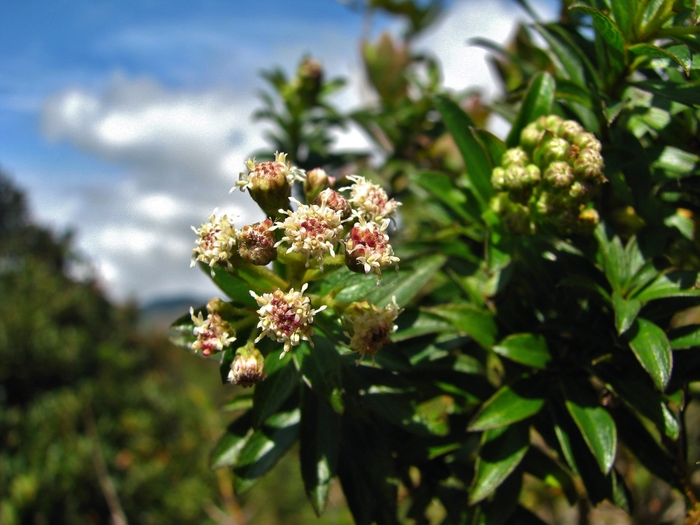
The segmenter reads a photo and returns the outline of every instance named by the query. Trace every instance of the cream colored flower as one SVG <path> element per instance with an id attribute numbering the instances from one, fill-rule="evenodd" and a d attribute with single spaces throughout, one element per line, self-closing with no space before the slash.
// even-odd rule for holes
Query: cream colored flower
<path id="1" fill-rule="evenodd" d="M 245 163 L 249 173 L 241 172 L 235 186 L 230 190 L 232 192 L 239 187 L 243 192 L 246 189 L 251 190 L 270 191 L 286 185 L 290 185 L 296 180 L 304 181 L 305 177 L 305 171 L 291 166 L 291 163 L 286 160 L 287 154 L 285 153 L 275 152 L 275 161 L 268 161 L 256 162 L 254 158 L 248 159 Z"/>
<path id="2" fill-rule="evenodd" d="M 209 313 L 205 320 L 201 311 L 196 317 L 191 306 L 190 311 L 191 318 L 195 325 L 193 331 L 196 339 L 192 346 L 195 352 L 201 350 L 203 355 L 207 356 L 222 351 L 234 341 L 236 340 L 235 334 L 228 322 L 224 321 L 218 313 Z"/>
<path id="3" fill-rule="evenodd" d="M 350 337 L 349 347 L 355 351 L 359 352 L 361 356 L 370 355 L 373 360 L 376 353 L 381 347 L 390 342 L 390 335 L 399 328 L 393 322 L 403 310 L 398 307 L 395 296 L 392 301 L 382 309 L 366 301 L 359 303 L 353 303 L 346 311 L 344 315 L 345 324 L 351 327 L 352 334 L 345 332 L 346 336 Z"/>
<path id="4" fill-rule="evenodd" d="M 260 296 L 251 291 L 251 294 L 260 307 L 257 311 L 259 318 L 258 326 L 262 331 L 255 341 L 256 343 L 266 335 L 278 342 L 284 343 L 284 349 L 280 357 L 281 358 L 294 346 L 299 345 L 302 340 L 308 341 L 312 344 L 311 337 L 314 333 L 312 328 L 313 318 L 315 314 L 325 309 L 325 305 L 315 310 L 311 308 L 311 303 L 309 298 L 303 295 L 309 284 L 304 284 L 298 292 L 292 289 L 285 293 L 278 289 L 272 293 L 266 293 Z"/>
<path id="5" fill-rule="evenodd" d="M 399 258 L 394 256 L 393 249 L 389 242 L 389 236 L 384 233 L 389 223 L 388 219 L 383 220 L 380 224 L 375 222 L 366 222 L 361 216 L 350 232 L 345 243 L 345 256 L 347 267 L 353 271 L 367 273 L 371 271 L 381 278 L 381 271 L 394 263 L 399 262 Z"/>
<path id="6" fill-rule="evenodd" d="M 304 205 L 292 198 L 291 201 L 298 203 L 297 211 L 279 210 L 287 215 L 283 222 L 276 223 L 271 229 L 284 229 L 284 237 L 274 245 L 288 244 L 287 253 L 296 252 L 305 257 L 307 268 L 309 263 L 309 259 L 313 258 L 317 260 L 320 268 L 323 269 L 323 257 L 328 254 L 335 256 L 335 247 L 338 243 L 342 232 L 341 213 L 327 206 L 325 202 L 320 205 Z"/>
<path id="7" fill-rule="evenodd" d="M 200 229 L 192 228 L 199 238 L 196 241 L 197 247 L 193 249 L 193 258 L 191 266 L 195 265 L 197 261 L 202 261 L 209 265 L 213 277 L 213 268 L 219 265 L 223 265 L 231 269 L 230 259 L 233 257 L 236 243 L 236 230 L 225 214 L 220 217 L 216 217 L 216 209 L 207 223 L 203 224 Z"/>
<path id="8" fill-rule="evenodd" d="M 363 177 L 354 175 L 347 178 L 355 183 L 350 188 L 350 196 L 349 201 L 355 214 L 363 217 L 369 221 L 379 221 L 385 218 L 392 218 L 400 204 L 393 199 L 389 199 L 385 191 L 378 185 L 372 183 Z"/>

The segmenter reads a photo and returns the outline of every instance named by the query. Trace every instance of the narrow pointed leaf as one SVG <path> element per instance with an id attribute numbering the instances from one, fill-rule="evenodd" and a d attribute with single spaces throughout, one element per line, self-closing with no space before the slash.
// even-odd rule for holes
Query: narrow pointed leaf
<path id="1" fill-rule="evenodd" d="M 651 377 L 658 390 L 663 391 L 671 375 L 672 365 L 672 355 L 671 346 L 666 335 L 662 329 L 652 322 L 642 318 L 637 318 L 634 325 L 629 332 L 629 345 L 638 360 Z"/>
<path id="2" fill-rule="evenodd" d="M 694 272 L 678 271 L 673 271 L 658 276 L 655 280 L 638 292 L 633 298 L 643 302 L 647 302 L 656 299 L 675 297 L 696 297 L 700 296 L 700 290 L 697 285 L 698 281 L 698 274 Z"/>
<path id="3" fill-rule="evenodd" d="M 484 348 L 490 349 L 494 342 L 497 331 L 497 327 L 492 314 L 489 312 L 468 304 L 446 304 L 426 309 L 427 311 L 450 321 L 459 332 L 470 336 Z"/>
<path id="4" fill-rule="evenodd" d="M 278 410 L 298 385 L 299 379 L 299 374 L 292 361 L 291 351 L 283 359 L 279 358 L 281 351 L 269 354 L 265 361 L 265 370 L 268 378 L 256 385 L 254 393 L 253 424 L 254 428 L 260 428 L 266 419 Z"/>
<path id="5" fill-rule="evenodd" d="M 495 352 L 514 361 L 541 369 L 546 369 L 551 357 L 547 345 L 546 340 L 543 336 L 530 333 L 524 333 L 520 334 L 512 334 L 493 347 Z"/>
<path id="6" fill-rule="evenodd" d="M 544 405 L 546 387 L 543 377 L 536 374 L 531 376 L 527 376 L 511 384 L 500 388 L 492 397 L 487 400 L 469 425 L 469 431 L 494 429 L 520 421 L 538 413 Z"/>
<path id="7" fill-rule="evenodd" d="M 572 477 L 571 473 L 564 468 L 556 461 L 546 454 L 540 449 L 536 447 L 530 447 L 527 454 L 524 459 L 522 464 L 525 471 L 535 476 L 546 484 L 554 488 L 562 491 L 565 495 L 569 504 L 574 505 L 578 499 L 578 495 Z"/>
<path id="8" fill-rule="evenodd" d="M 476 461 L 475 472 L 469 495 L 469 504 L 475 504 L 488 496 L 502 484 L 521 462 L 529 447 L 529 425 L 525 423 L 518 423 L 511 426 L 488 430 L 482 436 L 482 446 Z"/>
<path id="9" fill-rule="evenodd" d="M 634 299 L 624 299 L 618 292 L 614 291 L 612 295 L 612 302 L 615 315 L 615 323 L 618 333 L 621 334 L 628 330 L 633 323 L 642 306 L 641 301 Z"/>
<path id="10" fill-rule="evenodd" d="M 278 413 L 268 418 L 263 427 L 255 431 L 249 438 L 241 451 L 236 464 L 234 482 L 234 488 L 239 494 L 251 488 L 261 476 L 268 472 L 289 449 L 299 436 L 300 411 L 298 407 L 290 411 Z"/>
<path id="11" fill-rule="evenodd" d="M 694 324 L 692 325 L 688 325 L 675 329 L 669 333 L 669 341 L 673 350 L 685 350 L 700 347 L 700 324 Z"/>
<path id="12" fill-rule="evenodd" d="M 624 45 L 624 38 L 622 33 L 616 23 L 605 14 L 597 9 L 584 5 L 576 3 L 571 6 L 571 9 L 578 9 L 583 11 L 591 17 L 596 30 L 605 40 L 610 46 L 619 51 L 623 51 Z"/>
<path id="13" fill-rule="evenodd" d="M 309 390 L 304 389 L 302 401 L 301 428 L 300 458 L 302 475 L 307 495 L 318 517 L 324 512 L 332 480 L 336 473 L 340 442 L 341 419 L 331 406 Z"/>
<path id="14" fill-rule="evenodd" d="M 471 118 L 454 101 L 443 95 L 435 95 L 433 100 L 457 146 L 465 162 L 471 186 L 483 209 L 485 209 L 487 203 L 494 192 L 491 185 L 491 174 L 492 168 L 488 156 L 483 147 L 474 134 L 475 125 Z"/>
<path id="15" fill-rule="evenodd" d="M 554 78 L 548 72 L 540 72 L 532 78 L 520 110 L 513 125 L 506 141 L 507 147 L 515 147 L 519 143 L 521 131 L 530 123 L 542 116 L 547 115 L 551 112 L 556 86 Z"/>
<path id="16" fill-rule="evenodd" d="M 243 448 L 254 431 L 252 428 L 252 419 L 250 411 L 237 419 L 228 426 L 226 430 L 212 450 L 210 456 L 210 468 L 215 469 L 223 467 L 235 465 Z"/>
<path id="17" fill-rule="evenodd" d="M 617 430 L 613 419 L 604 407 L 600 405 L 597 397 L 586 384 L 569 381 L 563 384 L 565 395 L 565 404 L 568 411 L 579 430 L 583 439 L 595 458 L 602 473 L 608 474 L 613 464 L 616 455 L 617 435 Z"/>
<path id="18" fill-rule="evenodd" d="M 455 214 L 464 220 L 469 221 L 480 221 L 480 218 L 471 213 L 466 205 L 469 196 L 461 189 L 456 187 L 453 181 L 448 175 L 438 172 L 422 172 L 414 175 L 414 181 L 421 187 L 437 198 L 450 208 Z"/>
<path id="19" fill-rule="evenodd" d="M 642 43 L 631 45 L 628 49 L 630 52 L 638 56 L 644 56 L 650 58 L 666 58 L 671 60 L 680 66 L 687 75 L 691 64 L 690 59 L 690 54 L 687 47 L 683 45 L 674 47 L 675 53 L 652 44 Z"/>
<path id="20" fill-rule="evenodd" d="M 345 408 L 343 400 L 342 377 L 342 371 L 343 361 L 334 346 L 326 337 L 314 337 L 314 348 L 305 342 L 300 345 L 293 352 L 293 357 L 301 373 L 305 383 L 320 397 L 330 404 L 337 413 L 342 414 Z"/>
<path id="21" fill-rule="evenodd" d="M 397 276 L 393 276 L 387 271 L 380 286 L 375 285 L 373 290 L 363 298 L 380 307 L 384 307 L 392 302 L 392 297 L 395 297 L 397 304 L 402 307 L 408 304 L 421 290 L 424 286 L 446 262 L 447 258 L 441 254 L 434 254 L 412 261 L 412 268 L 399 272 Z"/>

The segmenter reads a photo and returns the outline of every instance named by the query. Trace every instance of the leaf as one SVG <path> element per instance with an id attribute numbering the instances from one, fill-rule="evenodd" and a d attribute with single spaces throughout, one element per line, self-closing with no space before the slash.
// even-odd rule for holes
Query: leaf
<path id="1" fill-rule="evenodd" d="M 644 303 L 656 299 L 675 297 L 696 297 L 700 296 L 700 291 L 697 287 L 698 278 L 698 274 L 694 272 L 678 271 L 672 271 L 660 275 L 647 286 L 635 294 L 634 298 Z"/>
<path id="2" fill-rule="evenodd" d="M 700 324 L 694 324 L 692 325 L 687 325 L 673 330 L 668 334 L 671 347 L 674 350 L 685 350 L 700 347 Z"/>
<path id="3" fill-rule="evenodd" d="M 502 484 L 521 462 L 529 447 L 529 425 L 525 423 L 517 423 L 510 426 L 485 431 L 482 437 L 482 446 L 476 460 L 474 477 L 472 481 L 469 496 L 469 503 L 473 505 L 487 497 Z"/>
<path id="4" fill-rule="evenodd" d="M 247 412 L 229 425 L 224 433 L 214 447 L 210 455 L 210 468 L 215 469 L 235 465 L 242 451 L 248 440 L 253 433 L 251 412 Z"/>
<path id="5" fill-rule="evenodd" d="M 278 289 L 287 289 L 288 283 L 264 266 L 256 266 L 250 265 L 230 270 L 218 267 L 212 270 L 209 266 L 203 263 L 199 263 L 200 269 L 209 275 L 213 272 L 212 281 L 236 303 L 253 306 L 258 305 L 250 294 L 250 290 L 260 293 L 272 292 Z"/>
<path id="6" fill-rule="evenodd" d="M 618 333 L 621 334 L 628 330 L 634 321 L 641 308 L 642 304 L 639 300 L 633 299 L 625 299 L 615 290 L 612 295 L 612 302 L 615 315 L 615 323 Z"/>
<path id="7" fill-rule="evenodd" d="M 429 313 L 434 314 L 450 321 L 459 332 L 470 336 L 484 348 L 490 349 L 494 342 L 497 331 L 497 327 L 492 314 L 486 311 L 469 304 L 447 304 L 424 309 Z"/>
<path id="8" fill-rule="evenodd" d="M 571 474 L 556 461 L 546 454 L 540 449 L 536 447 L 530 447 L 524 459 L 522 464 L 525 471 L 535 476 L 549 486 L 559 490 L 564 493 L 569 504 L 574 505 L 578 499 L 578 495 Z"/>
<path id="9" fill-rule="evenodd" d="M 272 352 L 265 358 L 265 370 L 267 374 L 267 378 L 255 386 L 254 394 L 253 423 L 254 428 L 260 428 L 267 419 L 278 410 L 298 385 L 299 379 L 299 373 L 292 362 L 292 350 L 281 359 L 279 352 Z"/>
<path id="10" fill-rule="evenodd" d="M 307 495 L 317 515 L 321 516 L 325 509 L 332 480 L 336 473 L 337 464 L 340 445 L 341 418 L 327 403 L 308 389 L 304 389 L 302 396 L 301 429 L 300 451 L 301 471 Z"/>
<path id="11" fill-rule="evenodd" d="M 546 340 L 542 335 L 537 335 L 530 333 L 523 333 L 519 334 L 512 334 L 493 347 L 495 352 L 514 361 L 537 368 L 546 369 L 551 357 Z"/>
<path id="12" fill-rule="evenodd" d="M 691 82 L 684 84 L 673 84 L 668 82 L 656 81 L 640 81 L 629 84 L 632 86 L 654 94 L 689 106 L 695 106 L 700 105 L 700 92 L 697 82 Z"/>
<path id="13" fill-rule="evenodd" d="M 476 216 L 467 209 L 465 205 L 469 195 L 455 186 L 451 178 L 447 175 L 439 172 L 425 171 L 416 174 L 413 178 L 414 182 L 427 191 L 446 205 L 462 219 L 466 221 L 477 222 L 482 221 L 477 214 Z"/>
<path id="14" fill-rule="evenodd" d="M 664 58 L 672 60 L 680 66 L 684 71 L 687 76 L 690 73 L 691 59 L 688 48 L 684 45 L 674 46 L 672 51 L 662 48 L 652 44 L 644 43 L 640 43 L 628 47 L 628 50 L 636 56 L 644 56 L 650 58 Z"/>
<path id="15" fill-rule="evenodd" d="M 556 84 L 554 79 L 548 72 L 540 72 L 532 78 L 517 116 L 506 141 L 507 146 L 511 148 L 518 145 L 521 131 L 530 123 L 542 116 L 550 114 L 556 89 Z"/>
<path id="16" fill-rule="evenodd" d="M 457 146 L 464 160 L 471 187 L 484 210 L 494 192 L 491 183 L 491 174 L 492 168 L 485 150 L 474 134 L 475 125 L 471 118 L 451 99 L 443 95 L 434 95 L 433 100 Z"/>
<path id="17" fill-rule="evenodd" d="M 662 392 L 671 376 L 672 364 L 672 355 L 671 346 L 663 330 L 654 323 L 643 318 L 637 318 L 633 326 L 628 333 L 630 347 L 644 369 L 648 372 L 657 388 Z"/>
<path id="18" fill-rule="evenodd" d="M 269 471 L 294 443 L 299 435 L 300 409 L 296 408 L 290 411 L 278 413 L 267 419 L 264 426 L 253 433 L 248 439 L 240 453 L 234 472 L 234 488 L 237 493 L 243 493 L 252 487 L 260 477 Z"/>
<path id="19" fill-rule="evenodd" d="M 448 411 L 451 406 L 444 404 L 440 405 L 440 397 L 434 404 L 416 403 L 416 390 L 402 389 L 393 389 L 377 385 L 370 388 L 361 398 L 362 402 L 378 416 L 414 434 L 427 436 L 432 435 L 444 436 L 450 431 L 447 422 Z"/>
<path id="20" fill-rule="evenodd" d="M 491 166 L 499 166 L 501 162 L 503 154 L 506 152 L 507 148 L 505 142 L 493 134 L 488 131 L 480 129 L 476 129 L 475 132 L 477 138 L 484 148 L 489 157 Z"/>
<path id="21" fill-rule="evenodd" d="M 313 348 L 306 342 L 302 343 L 293 352 L 293 357 L 299 369 L 306 384 L 320 397 L 330 404 L 338 414 L 342 414 L 345 408 L 343 399 L 342 378 L 342 371 L 343 361 L 333 344 L 326 338 L 317 336 L 313 338 L 314 344 Z"/>
<path id="22" fill-rule="evenodd" d="M 542 376 L 535 374 L 531 376 L 526 376 L 509 385 L 503 386 L 484 403 L 469 425 L 468 430 L 472 431 L 493 429 L 508 425 L 527 418 L 539 412 L 545 402 L 545 381 Z"/>
<path id="23" fill-rule="evenodd" d="M 594 456 L 602 473 L 608 474 L 613 465 L 616 453 L 617 437 L 617 430 L 613 419 L 604 407 L 599 404 L 598 398 L 587 385 L 570 381 L 562 384 L 565 395 L 565 406 L 579 430 L 587 446 Z"/>
<path id="24" fill-rule="evenodd" d="M 372 292 L 367 295 L 366 299 L 379 307 L 384 307 L 392 302 L 392 297 L 395 297 L 397 304 L 401 307 L 405 306 L 414 298 L 441 267 L 443 266 L 447 259 L 443 254 L 433 254 L 422 258 L 412 261 L 412 269 L 399 272 L 395 278 L 390 278 L 387 274 L 386 281 L 375 287 Z"/>
<path id="25" fill-rule="evenodd" d="M 582 10 L 592 18 L 595 29 L 604 39 L 610 46 L 622 53 L 624 46 L 624 37 L 616 23 L 605 14 L 597 9 L 579 3 L 575 3 L 569 8 Z"/>
<path id="26" fill-rule="evenodd" d="M 240 394 L 228 401 L 222 406 L 222 410 L 228 412 L 232 412 L 245 411 L 250 410 L 253 406 L 253 394 Z"/>

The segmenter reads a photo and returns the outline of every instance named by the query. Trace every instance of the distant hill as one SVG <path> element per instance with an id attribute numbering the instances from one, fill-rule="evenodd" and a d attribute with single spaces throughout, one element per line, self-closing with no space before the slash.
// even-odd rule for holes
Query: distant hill
<path id="1" fill-rule="evenodd" d="M 182 296 L 180 297 L 157 299 L 147 303 L 139 309 L 139 332 L 146 334 L 167 334 L 170 326 L 176 319 L 188 312 L 190 307 L 196 307 L 205 303 L 206 299 Z"/>

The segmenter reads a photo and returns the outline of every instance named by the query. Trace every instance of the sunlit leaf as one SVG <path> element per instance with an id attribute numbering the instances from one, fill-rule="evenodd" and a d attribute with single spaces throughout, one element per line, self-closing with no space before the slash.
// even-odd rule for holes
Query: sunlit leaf
<path id="1" fill-rule="evenodd" d="M 513 334 L 507 337 L 492 348 L 498 354 L 520 363 L 542 369 L 547 369 L 547 364 L 551 361 L 551 356 L 547 346 L 546 340 L 543 336 L 530 333 L 523 333 L 519 334 Z"/>
<path id="2" fill-rule="evenodd" d="M 671 375 L 672 365 L 672 357 L 671 346 L 663 330 L 651 321 L 638 317 L 628 333 L 630 347 L 640 363 L 650 376 L 659 390 L 663 391 Z"/>
<path id="3" fill-rule="evenodd" d="M 470 431 L 494 429 L 520 421 L 538 413 L 544 405 L 546 387 L 544 378 L 536 374 L 531 376 L 526 376 L 512 384 L 502 387 L 490 398 L 484 403 L 469 425 Z"/>
<path id="4" fill-rule="evenodd" d="M 532 78 L 518 114 L 506 141 L 507 147 L 515 147 L 519 143 L 521 131 L 530 123 L 542 116 L 548 115 L 551 111 L 553 101 L 556 90 L 556 84 L 554 79 L 548 72 L 540 72 Z"/>

